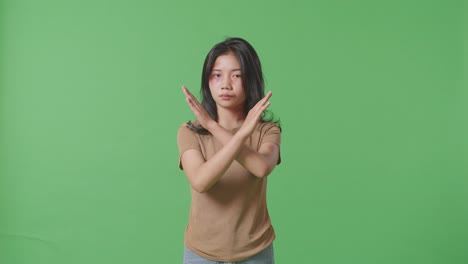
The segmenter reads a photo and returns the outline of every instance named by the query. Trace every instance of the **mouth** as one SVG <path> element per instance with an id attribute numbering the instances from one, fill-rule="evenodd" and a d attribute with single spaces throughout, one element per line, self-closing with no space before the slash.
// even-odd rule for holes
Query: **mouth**
<path id="1" fill-rule="evenodd" d="M 220 98 L 224 100 L 228 100 L 234 97 L 234 96 L 226 94 L 222 94 L 221 96 L 220 94 Z"/>

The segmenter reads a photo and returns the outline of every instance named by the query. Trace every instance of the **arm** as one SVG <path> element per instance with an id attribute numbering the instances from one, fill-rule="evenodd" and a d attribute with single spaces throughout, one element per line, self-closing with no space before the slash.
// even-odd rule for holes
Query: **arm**
<path id="1" fill-rule="evenodd" d="M 202 193 L 207 191 L 219 180 L 238 154 L 241 148 L 244 144 L 244 140 L 248 137 L 244 134 L 236 134 L 224 145 L 222 149 L 218 152 L 209 160 L 205 161 L 200 151 L 192 149 L 185 151 L 182 155 L 181 160 L 186 175 L 192 187 L 198 192 Z"/>
<path id="2" fill-rule="evenodd" d="M 262 144 L 258 152 L 245 145 L 243 145 L 238 154 L 236 160 L 256 177 L 264 177 L 268 176 L 275 167 L 277 163 L 279 156 L 279 147 L 275 144 L 267 142 L 267 143 Z M 210 133 L 224 145 L 225 145 L 236 135 L 233 135 L 222 127 L 216 123 L 209 128 Z"/>
<path id="3" fill-rule="evenodd" d="M 238 154 L 235 158 L 241 165 L 257 177 L 264 177 L 270 174 L 276 165 L 279 157 L 279 148 L 276 144 L 270 143 L 262 144 L 258 152 L 244 145 L 242 145 Z M 188 104 L 196 116 L 198 121 L 217 139 L 225 146 L 234 136 L 222 127 L 210 117 L 206 111 L 192 94 L 184 86 L 183 89 Z M 257 105 L 252 108 L 244 122 L 245 125 L 250 126 L 250 135 L 258 122 L 259 119 L 264 110 L 269 106 L 268 100 L 272 95 L 270 91 L 263 99 L 259 101 Z M 249 116 L 251 117 L 255 115 L 259 115 L 255 120 L 255 122 L 249 122 Z"/>

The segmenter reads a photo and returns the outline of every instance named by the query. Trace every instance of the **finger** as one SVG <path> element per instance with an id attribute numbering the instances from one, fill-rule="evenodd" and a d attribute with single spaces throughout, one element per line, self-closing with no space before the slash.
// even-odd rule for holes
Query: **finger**
<path id="1" fill-rule="evenodd" d="M 184 86 L 182 86 L 182 90 L 186 98 L 189 98 L 190 96 L 186 87 Z"/>
<path id="2" fill-rule="evenodd" d="M 186 86 L 185 87 L 183 84 L 182 89 L 184 93 L 187 97 L 193 97 L 193 96 Z"/>
<path id="3" fill-rule="evenodd" d="M 192 110 L 193 111 L 198 111 L 199 109 L 198 105 L 189 97 L 186 97 L 186 100 L 189 106 Z"/>
<path id="4" fill-rule="evenodd" d="M 184 86 L 182 86 L 182 90 L 183 90 L 185 96 L 187 97 L 191 97 L 191 94 L 188 89 Z"/>
<path id="5" fill-rule="evenodd" d="M 272 96 L 272 92 L 270 90 L 262 99 L 263 102 L 265 102 Z"/>
<path id="6" fill-rule="evenodd" d="M 256 116 L 261 116 L 266 109 L 270 106 L 270 102 L 266 102 L 264 105 L 260 106 L 258 110 L 255 113 Z"/>
<path id="7" fill-rule="evenodd" d="M 253 116 L 255 120 L 258 120 L 263 113 L 266 109 L 267 108 L 269 107 L 271 103 L 269 101 L 267 102 L 263 105 L 261 105 L 253 112 Z"/>
<path id="8" fill-rule="evenodd" d="M 204 112 L 204 108 L 196 100 L 189 97 L 186 97 L 187 102 L 193 113 L 198 116 L 200 114 Z"/>
<path id="9" fill-rule="evenodd" d="M 270 105 L 271 104 L 269 100 L 268 102 L 267 102 L 263 105 L 261 109 L 262 109 L 262 112 L 266 110 L 266 107 L 267 109 Z"/>
<path id="10" fill-rule="evenodd" d="M 189 98 L 191 103 L 192 103 L 193 107 L 197 107 L 195 108 L 199 109 L 203 107 L 201 105 L 195 97 L 191 96 L 190 96 L 186 98 Z"/>
<path id="11" fill-rule="evenodd" d="M 194 115 L 198 118 L 200 114 L 200 110 L 195 106 L 194 106 L 192 101 L 191 100 L 187 98 L 187 103 L 188 103 L 191 110 Z"/>
<path id="12" fill-rule="evenodd" d="M 191 98 L 195 104 L 200 104 L 197 98 L 184 86 L 184 88 L 183 86 L 184 92 L 186 96 L 186 97 Z"/>
<path id="13" fill-rule="evenodd" d="M 194 106 L 193 103 L 190 98 L 186 97 L 186 101 L 188 105 L 191 109 L 193 111 L 194 110 Z"/>
<path id="14" fill-rule="evenodd" d="M 261 99 L 257 104 L 258 107 L 260 107 L 264 105 L 269 99 L 272 95 L 272 93 L 273 92 L 269 91 L 264 98 Z"/>

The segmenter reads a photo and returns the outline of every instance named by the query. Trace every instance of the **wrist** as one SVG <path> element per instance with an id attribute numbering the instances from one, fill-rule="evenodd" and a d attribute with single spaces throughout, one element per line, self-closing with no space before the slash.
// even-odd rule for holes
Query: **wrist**
<path id="1" fill-rule="evenodd" d="M 206 129 L 211 133 L 213 133 L 213 130 L 217 129 L 218 125 L 219 126 L 217 122 L 213 120 L 209 122 L 206 125 L 205 129 Z"/>
<path id="2" fill-rule="evenodd" d="M 241 141 L 244 142 L 248 137 L 249 139 L 250 134 L 248 133 L 247 133 L 241 129 L 237 131 L 233 136 L 233 138 L 237 138 Z"/>
<path id="3" fill-rule="evenodd" d="M 253 132 L 249 130 L 244 128 L 245 127 L 241 127 L 236 134 L 240 134 L 238 135 L 242 137 L 242 138 L 246 138 L 250 137 L 250 136 L 252 133 Z"/>

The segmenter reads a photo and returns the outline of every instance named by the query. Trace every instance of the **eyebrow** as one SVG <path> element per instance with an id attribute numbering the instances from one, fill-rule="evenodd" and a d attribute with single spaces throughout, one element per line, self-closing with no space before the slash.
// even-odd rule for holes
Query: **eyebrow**
<path id="1" fill-rule="evenodd" d="M 241 69 L 239 68 L 237 69 L 230 70 L 232 71 L 230 72 L 235 71 L 241 71 Z M 219 69 L 218 69 L 214 69 L 211 71 L 223 71 Z"/>

